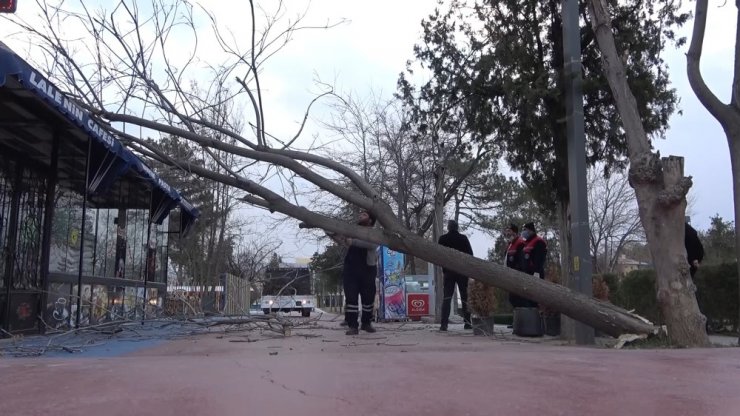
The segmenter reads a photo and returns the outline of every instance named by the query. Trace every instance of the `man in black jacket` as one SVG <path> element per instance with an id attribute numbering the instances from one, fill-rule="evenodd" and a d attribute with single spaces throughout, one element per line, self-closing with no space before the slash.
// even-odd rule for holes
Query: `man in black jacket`
<path id="1" fill-rule="evenodd" d="M 470 320 L 470 312 L 468 311 L 467 298 L 468 277 L 448 269 L 443 269 L 444 277 L 443 291 L 444 295 L 442 306 L 442 311 L 440 331 L 447 331 L 451 306 L 451 301 L 454 293 L 455 285 L 457 285 L 460 295 L 462 303 L 463 315 L 465 323 L 464 329 L 471 329 Z M 459 227 L 456 221 L 450 220 L 448 223 L 448 233 L 439 237 L 439 244 L 472 255 L 473 253 L 470 243 L 467 237 L 459 232 Z"/>
<path id="2" fill-rule="evenodd" d="M 687 221 L 685 224 L 685 245 L 687 253 L 687 259 L 690 266 L 690 274 L 692 278 L 694 277 L 704 256 L 704 249 L 697 232 Z"/>

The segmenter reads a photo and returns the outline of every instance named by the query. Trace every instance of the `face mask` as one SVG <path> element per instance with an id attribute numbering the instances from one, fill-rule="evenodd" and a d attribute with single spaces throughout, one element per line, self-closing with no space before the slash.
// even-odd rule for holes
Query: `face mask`
<path id="1" fill-rule="evenodd" d="M 527 230 L 523 230 L 521 234 L 522 238 L 526 239 L 530 238 L 532 234 L 531 231 Z"/>

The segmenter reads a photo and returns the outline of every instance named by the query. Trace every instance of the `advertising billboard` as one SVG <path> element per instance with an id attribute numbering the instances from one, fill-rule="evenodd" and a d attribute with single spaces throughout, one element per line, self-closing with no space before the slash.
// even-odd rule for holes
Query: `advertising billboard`
<path id="1" fill-rule="evenodd" d="M 391 248 L 381 246 L 379 260 L 380 260 L 379 275 L 380 288 L 379 299 L 380 303 L 379 318 L 383 320 L 401 320 L 407 318 L 406 295 L 406 291 L 404 275 L 404 265 L 405 261 L 404 254 L 390 249 Z"/>

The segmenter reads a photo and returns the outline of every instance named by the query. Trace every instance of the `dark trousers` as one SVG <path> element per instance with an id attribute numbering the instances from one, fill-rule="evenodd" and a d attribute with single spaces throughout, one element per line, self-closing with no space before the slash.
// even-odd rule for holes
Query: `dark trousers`
<path id="1" fill-rule="evenodd" d="M 345 298 L 345 320 L 350 328 L 358 328 L 358 318 L 360 310 L 362 311 L 361 322 L 368 325 L 372 320 L 376 291 L 375 279 L 377 271 L 377 267 L 367 267 L 345 267 L 343 274 L 343 283 Z M 362 303 L 360 308 L 359 299 Z"/>
<path id="2" fill-rule="evenodd" d="M 452 298 L 454 293 L 455 285 L 457 285 L 460 295 L 462 303 L 463 316 L 466 323 L 470 323 L 470 314 L 468 310 L 468 304 L 467 300 L 468 294 L 468 277 L 457 275 L 451 275 L 445 274 L 443 280 L 443 292 L 444 296 L 442 306 L 441 325 L 446 326 L 448 325 Z"/>
<path id="3" fill-rule="evenodd" d="M 534 301 L 521 297 L 512 293 L 509 293 L 509 301 L 513 308 L 538 308 L 538 303 Z M 544 275 L 544 271 L 539 271 L 540 277 L 542 279 Z M 534 273 L 527 273 L 531 275 Z"/>

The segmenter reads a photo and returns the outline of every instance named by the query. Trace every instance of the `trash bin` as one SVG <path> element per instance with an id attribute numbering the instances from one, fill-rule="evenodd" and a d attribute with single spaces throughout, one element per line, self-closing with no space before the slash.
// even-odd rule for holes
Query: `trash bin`
<path id="1" fill-rule="evenodd" d="M 542 322 L 538 308 L 514 308 L 513 327 L 513 333 L 518 336 L 535 337 L 539 337 L 543 335 Z"/>

